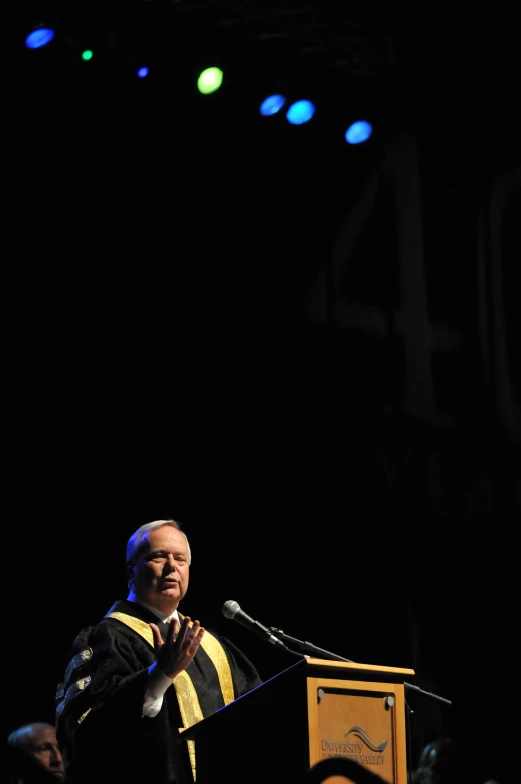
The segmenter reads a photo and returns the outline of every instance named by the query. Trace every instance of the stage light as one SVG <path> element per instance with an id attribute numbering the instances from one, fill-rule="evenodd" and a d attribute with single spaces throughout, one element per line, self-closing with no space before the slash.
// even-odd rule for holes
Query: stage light
<path id="1" fill-rule="evenodd" d="M 286 114 L 287 121 L 292 124 L 299 125 L 309 121 L 313 116 L 315 111 L 315 107 L 309 100 L 299 100 L 290 106 Z"/>
<path id="2" fill-rule="evenodd" d="M 350 144 L 359 144 L 369 139 L 372 134 L 372 125 L 366 121 L 357 121 L 351 124 L 345 134 L 346 141 Z"/>
<path id="3" fill-rule="evenodd" d="M 221 86 L 223 79 L 223 71 L 219 68 L 213 66 L 202 71 L 198 78 L 197 84 L 199 91 L 203 94 L 209 94 L 218 90 Z"/>
<path id="4" fill-rule="evenodd" d="M 92 59 L 93 55 L 93 51 L 91 50 L 84 50 L 81 56 L 84 61 L 88 61 Z"/>
<path id="5" fill-rule="evenodd" d="M 26 48 L 35 49 L 45 46 L 53 40 L 55 34 L 52 29 L 44 27 L 40 27 L 28 34 L 25 40 Z"/>
<path id="6" fill-rule="evenodd" d="M 143 78 L 147 76 L 149 72 L 149 71 L 148 67 L 142 67 L 137 70 L 137 75 L 139 78 Z"/>
<path id="7" fill-rule="evenodd" d="M 262 102 L 259 110 L 261 115 L 266 116 L 270 116 L 277 113 L 285 104 L 286 100 L 283 96 L 278 94 L 273 95 L 269 96 Z"/>

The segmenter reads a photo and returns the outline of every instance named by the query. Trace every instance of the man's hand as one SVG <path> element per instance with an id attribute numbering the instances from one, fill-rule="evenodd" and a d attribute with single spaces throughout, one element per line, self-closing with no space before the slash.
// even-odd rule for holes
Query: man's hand
<path id="1" fill-rule="evenodd" d="M 200 626 L 200 622 L 196 620 L 190 629 L 190 619 L 187 615 L 183 620 L 181 626 L 173 619 L 169 625 L 165 641 L 162 639 L 160 631 L 157 625 L 153 623 L 150 624 L 154 635 L 156 650 L 156 660 L 159 667 L 166 676 L 173 679 L 179 674 L 186 669 L 194 657 L 204 634 L 204 628 Z"/>

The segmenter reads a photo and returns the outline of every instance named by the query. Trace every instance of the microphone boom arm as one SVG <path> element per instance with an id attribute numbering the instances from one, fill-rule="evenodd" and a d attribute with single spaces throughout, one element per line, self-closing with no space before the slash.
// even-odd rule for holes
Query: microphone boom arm
<path id="1" fill-rule="evenodd" d="M 353 661 L 318 647 L 309 642 L 300 640 L 285 634 L 280 630 L 270 626 L 270 630 L 273 634 L 284 642 L 296 645 L 302 650 L 306 652 L 310 655 L 315 654 L 322 658 L 337 661 L 341 661 L 349 663 L 356 663 Z M 405 690 L 411 690 L 444 704 L 452 705 L 451 701 L 434 693 L 426 691 L 415 685 L 405 682 L 404 683 Z"/>
<path id="2" fill-rule="evenodd" d="M 341 661 L 349 663 L 354 663 L 353 661 L 316 646 L 309 642 L 300 640 L 285 634 L 282 630 L 270 627 L 270 631 L 277 637 L 284 642 L 285 642 L 297 645 L 300 649 L 310 655 L 317 655 L 318 657 L 336 661 Z"/>

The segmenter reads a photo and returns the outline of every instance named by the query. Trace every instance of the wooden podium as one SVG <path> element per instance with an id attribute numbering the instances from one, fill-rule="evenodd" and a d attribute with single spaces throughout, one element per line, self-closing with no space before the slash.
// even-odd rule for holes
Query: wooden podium
<path id="1" fill-rule="evenodd" d="M 407 784 L 407 770 L 404 677 L 414 675 L 414 670 L 334 661 L 312 658 L 302 658 L 282 672 L 192 727 L 182 731 L 182 737 L 195 741 L 196 769 L 196 784 L 251 784 L 258 781 L 267 784 L 299 784 L 311 766 L 325 758 L 344 757 L 354 760 L 391 784 Z M 345 784 L 346 778 L 338 776 L 328 778 L 328 783 Z"/>

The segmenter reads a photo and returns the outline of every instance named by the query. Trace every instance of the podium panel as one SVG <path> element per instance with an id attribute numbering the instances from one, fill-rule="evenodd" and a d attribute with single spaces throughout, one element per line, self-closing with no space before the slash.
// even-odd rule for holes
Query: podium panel
<path id="1" fill-rule="evenodd" d="M 346 757 L 369 769 L 390 784 L 399 784 L 406 781 L 406 765 L 405 754 L 400 752 L 405 748 L 405 736 L 401 717 L 404 712 L 404 686 L 399 684 L 371 683 L 320 678 L 307 678 L 308 698 L 309 750 L 310 765 L 331 757 Z M 330 784 L 345 784 L 345 778 L 330 777 Z"/>

